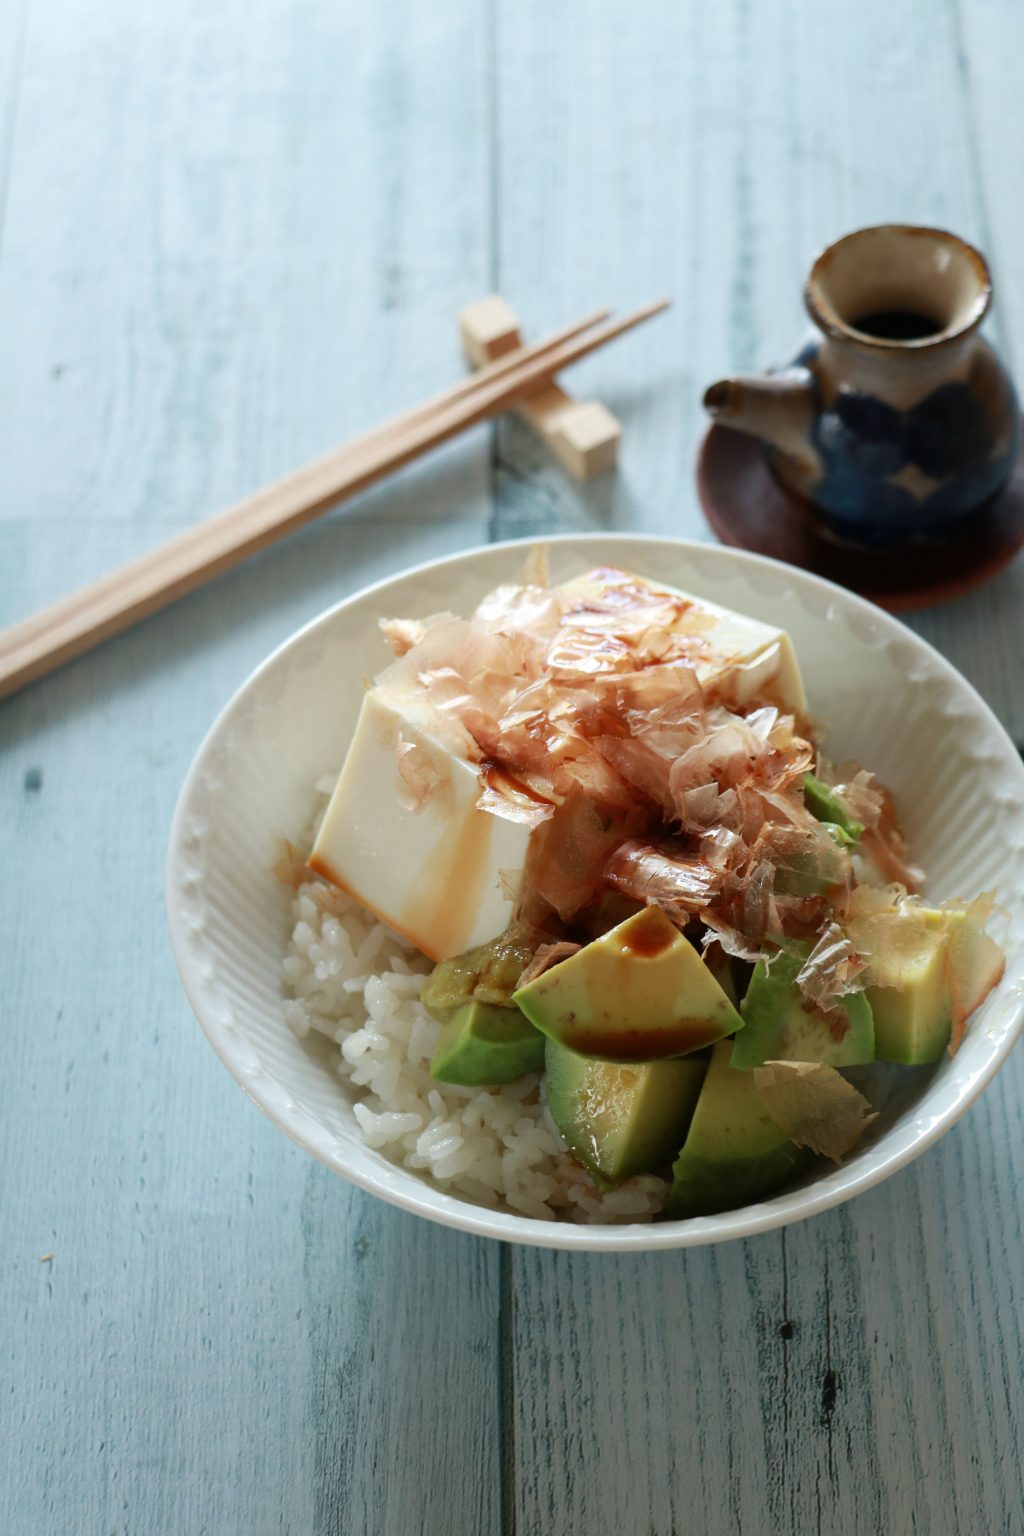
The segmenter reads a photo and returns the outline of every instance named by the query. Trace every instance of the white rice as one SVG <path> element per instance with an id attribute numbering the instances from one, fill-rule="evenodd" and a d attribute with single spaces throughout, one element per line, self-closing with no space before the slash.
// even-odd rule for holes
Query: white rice
<path id="1" fill-rule="evenodd" d="M 338 1044 L 337 1070 L 355 1095 L 354 1113 L 367 1144 L 395 1163 L 419 1174 L 446 1192 L 487 1207 L 510 1210 L 543 1220 L 609 1223 L 648 1221 L 661 1210 L 669 1188 L 665 1180 L 651 1175 L 636 1176 L 613 1191 L 601 1193 L 566 1148 L 545 1109 L 538 1074 L 488 1089 L 439 1083 L 428 1072 L 439 1027 L 419 1001 L 420 988 L 431 962 L 354 901 L 323 882 L 312 880 L 300 887 L 293 900 L 293 930 L 283 965 L 286 1019 L 299 1038 L 317 1030 Z"/>

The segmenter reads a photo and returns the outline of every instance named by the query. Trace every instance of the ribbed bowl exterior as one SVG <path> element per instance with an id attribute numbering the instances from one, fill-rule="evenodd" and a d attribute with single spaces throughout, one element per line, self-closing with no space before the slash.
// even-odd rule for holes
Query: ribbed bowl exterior
<path id="1" fill-rule="evenodd" d="M 365 1146 L 327 1049 L 295 1038 L 283 1019 L 280 966 L 289 928 L 289 898 L 272 874 L 280 837 L 300 838 L 314 809 L 314 781 L 341 766 L 365 684 L 388 660 L 376 623 L 381 616 L 416 617 L 444 610 L 465 613 L 498 582 L 516 579 L 530 545 L 521 542 L 484 547 L 411 571 L 353 596 L 306 627 L 268 659 L 243 686 L 211 729 L 185 781 L 173 824 L 167 874 L 168 915 L 177 962 L 193 1008 L 212 1046 L 237 1081 L 274 1122 L 323 1163 L 370 1191 L 423 1216 L 486 1236 L 562 1248 L 644 1250 L 679 1247 L 748 1235 L 817 1213 L 876 1183 L 922 1151 L 956 1120 L 996 1072 L 1024 1022 L 1024 766 L 1005 732 L 971 686 L 931 648 L 897 621 L 858 598 L 802 572 L 736 551 L 658 538 L 576 535 L 549 541 L 553 580 L 597 564 L 616 564 L 783 627 L 792 634 L 815 717 L 829 723 L 828 750 L 836 761 L 855 756 L 892 787 L 916 859 L 928 870 L 927 895 L 939 900 L 994 889 L 1006 912 L 1006 977 L 972 1021 L 960 1052 L 931 1069 L 877 1075 L 887 1102 L 872 1139 L 842 1166 L 758 1206 L 689 1221 L 600 1228 L 551 1223 L 483 1209 L 444 1194 Z"/>

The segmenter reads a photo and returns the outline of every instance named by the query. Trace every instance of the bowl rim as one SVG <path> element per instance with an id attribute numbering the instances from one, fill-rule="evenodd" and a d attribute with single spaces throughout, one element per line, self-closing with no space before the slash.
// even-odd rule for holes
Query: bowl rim
<path id="1" fill-rule="evenodd" d="M 529 536 L 476 545 L 402 569 L 354 591 L 303 624 L 279 644 L 249 673 L 218 713 L 200 743 L 181 787 L 172 819 L 165 870 L 165 900 L 172 950 L 189 1005 L 215 1054 L 247 1097 L 304 1152 L 358 1187 L 396 1207 L 455 1230 L 527 1246 L 590 1252 L 656 1252 L 747 1238 L 775 1230 L 823 1213 L 883 1182 L 934 1145 L 976 1101 L 1001 1068 L 1024 1028 L 1024 996 L 1020 996 L 989 1056 L 910 1142 L 877 1159 L 886 1137 L 875 1144 L 876 1158 L 859 1172 L 855 1163 L 839 1185 L 826 1178 L 760 1203 L 712 1215 L 667 1222 L 596 1225 L 549 1221 L 475 1205 L 421 1180 L 415 1172 L 387 1162 L 380 1172 L 350 1166 L 331 1156 L 324 1137 L 312 1138 L 302 1128 L 310 1113 L 295 1104 L 268 1073 L 253 1082 L 243 1065 L 244 1040 L 235 1044 L 208 1007 L 193 969 L 178 892 L 185 826 L 195 788 L 222 733 L 244 707 L 250 690 L 291 650 L 344 609 L 409 578 L 470 562 L 485 554 L 538 547 L 618 543 L 688 551 L 762 569 L 841 601 L 887 631 L 923 649 L 946 680 L 967 689 L 1010 751 L 1024 783 L 1024 766 L 1005 727 L 973 686 L 934 646 L 891 614 L 846 589 L 785 562 L 722 545 L 655 534 L 594 530 L 586 532 Z"/>

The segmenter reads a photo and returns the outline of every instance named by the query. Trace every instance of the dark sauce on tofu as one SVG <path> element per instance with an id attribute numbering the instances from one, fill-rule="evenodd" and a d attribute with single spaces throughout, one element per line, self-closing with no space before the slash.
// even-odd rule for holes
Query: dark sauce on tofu
<path id="1" fill-rule="evenodd" d="M 920 340 L 938 334 L 944 327 L 933 317 L 923 312 L 906 309 L 892 309 L 875 311 L 862 315 L 851 322 L 855 329 L 880 339 L 896 341 Z"/>

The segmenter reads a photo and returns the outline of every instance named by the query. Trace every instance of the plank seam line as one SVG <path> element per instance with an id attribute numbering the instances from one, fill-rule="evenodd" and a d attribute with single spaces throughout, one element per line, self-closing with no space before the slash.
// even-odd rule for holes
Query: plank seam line
<path id="1" fill-rule="evenodd" d="M 780 1485 L 780 1505 L 785 1509 L 791 1483 L 790 1440 L 790 1385 L 789 1342 L 791 1332 L 783 1335 L 783 1374 L 782 1386 L 783 1450 Z M 782 1328 L 791 1330 L 789 1303 L 789 1286 L 787 1240 L 786 1228 L 780 1230 L 780 1249 L 782 1280 L 782 1303 L 783 1319 Z"/>
<path id="2" fill-rule="evenodd" d="M 507 1244 L 501 1244 L 499 1256 L 498 1360 L 499 1514 L 501 1536 L 516 1536 L 517 1523 L 516 1508 L 516 1465 L 514 1302 L 511 1250 Z"/>

